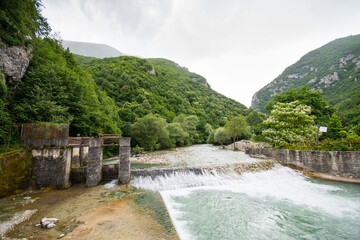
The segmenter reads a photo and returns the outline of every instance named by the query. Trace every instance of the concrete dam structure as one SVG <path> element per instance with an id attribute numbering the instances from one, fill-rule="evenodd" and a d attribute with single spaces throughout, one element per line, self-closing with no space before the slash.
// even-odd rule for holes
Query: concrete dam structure
<path id="1" fill-rule="evenodd" d="M 75 179 L 80 174 L 83 182 L 88 187 L 97 186 L 103 179 L 103 146 L 119 146 L 119 154 L 120 160 L 117 167 L 117 175 L 114 179 L 119 179 L 120 183 L 124 184 L 130 182 L 130 138 L 124 138 L 119 134 L 99 134 L 99 138 L 87 137 L 69 137 L 69 126 L 64 124 L 23 124 L 21 134 L 22 144 L 29 146 L 33 157 L 32 170 L 32 174 L 33 182 L 36 187 L 45 187 L 49 186 L 66 187 L 71 186 L 71 179 Z"/>

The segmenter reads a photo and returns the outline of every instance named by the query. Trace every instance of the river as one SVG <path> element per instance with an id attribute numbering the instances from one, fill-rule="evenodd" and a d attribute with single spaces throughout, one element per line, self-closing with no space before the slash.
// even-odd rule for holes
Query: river
<path id="1" fill-rule="evenodd" d="M 311 179 L 294 170 L 279 165 L 270 170 L 239 175 L 225 175 L 214 172 L 197 175 L 190 172 L 155 178 L 137 178 L 132 180 L 131 185 L 136 187 L 153 191 L 159 191 L 164 201 L 180 239 L 335 239 L 360 239 L 360 185 L 348 184 Z M 162 157 L 175 164 L 180 162 L 184 165 L 200 165 L 223 164 L 260 161 L 240 152 L 234 152 L 222 150 L 208 145 L 200 145 L 187 148 L 183 151 L 163 153 Z"/>

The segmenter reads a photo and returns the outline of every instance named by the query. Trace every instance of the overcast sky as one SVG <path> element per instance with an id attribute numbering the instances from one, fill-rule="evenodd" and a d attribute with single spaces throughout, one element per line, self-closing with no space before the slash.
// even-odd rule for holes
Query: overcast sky
<path id="1" fill-rule="evenodd" d="M 213 89 L 250 107 L 252 95 L 279 75 L 289 66 L 299 60 L 304 54 L 338 38 L 360 34 L 360 0 L 354 0 L 43 0 L 44 7 L 43 12 L 53 30 L 60 33 L 62 40 L 82 41 L 107 44 L 126 54 L 148 58 L 159 57 L 172 60 L 205 77 Z"/>

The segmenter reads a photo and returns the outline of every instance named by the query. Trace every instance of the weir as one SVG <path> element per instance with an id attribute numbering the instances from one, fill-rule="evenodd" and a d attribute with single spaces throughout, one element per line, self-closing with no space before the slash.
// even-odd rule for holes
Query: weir
<path id="1" fill-rule="evenodd" d="M 189 166 L 177 167 L 161 168 L 139 169 L 131 169 L 131 179 L 139 177 L 149 177 L 153 179 L 160 176 L 166 176 L 183 173 L 192 173 L 196 175 L 211 174 L 241 174 L 247 172 L 251 172 L 268 170 L 274 167 L 277 162 L 271 159 L 272 160 L 265 160 L 258 162 L 247 163 L 229 164 L 220 165 L 202 166 Z"/>

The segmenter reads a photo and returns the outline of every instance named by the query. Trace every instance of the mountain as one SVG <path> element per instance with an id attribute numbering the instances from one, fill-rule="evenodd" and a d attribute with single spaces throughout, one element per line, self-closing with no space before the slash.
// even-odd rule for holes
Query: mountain
<path id="1" fill-rule="evenodd" d="M 102 91 L 105 91 L 109 97 L 111 97 L 119 108 L 119 115 L 125 126 L 131 124 L 137 119 L 151 113 L 157 114 L 164 118 L 170 123 L 178 114 L 192 115 L 196 115 L 203 124 L 208 123 L 215 127 L 222 126 L 226 123 L 226 119 L 247 114 L 247 107 L 234 100 L 226 97 L 208 87 L 205 78 L 197 74 L 189 72 L 188 70 L 169 60 L 163 59 L 144 59 L 136 57 L 126 56 L 121 57 L 100 59 L 89 59 L 76 57 L 76 60 L 80 63 L 80 67 L 90 74 Z M 123 126 L 122 128 L 123 132 L 126 132 Z"/>
<path id="2" fill-rule="evenodd" d="M 99 44 L 86 42 L 66 41 L 62 41 L 62 44 L 65 49 L 69 48 L 70 52 L 80 55 L 84 56 L 100 58 L 112 57 L 116 57 L 124 55 L 123 53 L 112 47 L 104 44 Z"/>
<path id="3" fill-rule="evenodd" d="M 291 89 L 298 89 L 307 84 L 314 90 L 318 90 L 322 92 L 325 100 L 338 108 L 339 113 L 346 119 L 360 121 L 360 35 L 355 35 L 335 40 L 317 49 L 310 52 L 302 57 L 299 61 L 285 69 L 283 73 L 267 85 L 254 94 L 252 101 L 252 108 L 265 113 L 265 106 L 275 95 Z"/>
<path id="4" fill-rule="evenodd" d="M 211 88 L 210 85 L 204 77 L 200 75 L 189 71 L 186 67 L 182 67 L 176 63 L 172 61 L 165 59 L 157 58 L 153 58 L 155 59 L 147 59 L 158 66 L 161 66 L 166 68 L 170 68 L 178 73 L 190 78 L 195 81 L 200 83 L 205 86 L 209 88 Z"/>

